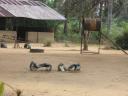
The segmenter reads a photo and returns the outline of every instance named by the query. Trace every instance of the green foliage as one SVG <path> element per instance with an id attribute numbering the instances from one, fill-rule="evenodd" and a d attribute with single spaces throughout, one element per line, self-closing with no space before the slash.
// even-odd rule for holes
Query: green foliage
<path id="1" fill-rule="evenodd" d="M 68 43 L 64 41 L 66 41 L 76 43 L 80 43 L 81 37 L 79 26 L 80 26 L 79 23 L 79 21 L 78 20 L 74 20 L 70 19 L 69 21 L 68 19 L 68 30 L 67 35 L 64 34 L 63 29 L 63 24 L 60 24 L 57 28 L 55 35 L 55 40 L 60 42 L 64 42 L 66 46 L 67 44 Z M 102 32 L 105 34 L 115 42 L 117 41 L 117 38 L 124 38 L 121 36 L 125 33 L 123 32 L 127 32 L 128 34 L 128 22 L 123 20 L 119 21 L 119 19 L 115 19 L 114 21 L 113 19 L 111 31 L 112 32 L 108 33 L 107 28 L 107 27 L 106 23 L 103 23 L 102 26 Z M 92 32 L 90 35 L 89 39 L 89 43 L 97 43 L 98 41 L 98 32 Z M 110 47 L 114 48 L 114 46 L 109 42 L 107 42 L 109 47 L 110 44 Z M 108 40 L 103 39 L 106 41 Z"/>
<path id="2" fill-rule="evenodd" d="M 127 20 L 123 21 L 125 20 L 121 21 L 120 21 L 118 25 L 119 26 L 123 28 L 122 35 L 118 36 L 116 39 L 116 43 L 123 49 L 128 49 L 128 24 Z"/>
<path id="3" fill-rule="evenodd" d="M 71 32 L 70 32 L 68 36 L 68 40 L 75 43 L 79 43 L 80 41 L 80 37 L 81 37 L 79 33 Z"/>
<path id="4" fill-rule="evenodd" d="M 94 31 L 95 32 L 91 32 L 89 38 L 89 43 L 96 43 L 97 44 L 99 39 L 98 34 L 98 32 Z"/>
<path id="5" fill-rule="evenodd" d="M 68 41 L 65 41 L 65 47 L 69 47 Z"/>
<path id="6" fill-rule="evenodd" d="M 111 33 L 108 33 L 107 30 L 107 25 L 105 24 L 103 24 L 102 28 L 102 32 L 108 36 L 108 37 L 112 39 L 112 41 L 113 41 L 118 44 L 121 48 L 126 49 L 128 48 L 127 45 L 128 47 L 128 34 L 127 36 L 128 32 L 128 22 L 125 20 L 114 19 L 112 23 Z M 110 42 L 108 43 L 107 41 L 107 46 L 110 46 L 111 48 L 115 48 Z"/>
<path id="7" fill-rule="evenodd" d="M 4 83 L 0 82 L 0 96 L 3 96 L 4 88 Z"/>
<path id="8" fill-rule="evenodd" d="M 109 34 L 114 41 L 116 40 L 114 39 L 121 35 L 123 34 L 123 30 L 125 30 L 123 28 L 117 25 L 117 22 L 113 22 L 112 25 L 111 33 Z"/>
<path id="9" fill-rule="evenodd" d="M 57 27 L 55 33 L 55 40 L 59 42 L 60 42 L 64 41 L 66 37 L 63 31 L 64 30 L 63 26 L 65 25 L 61 24 L 58 26 Z"/>
<path id="10" fill-rule="evenodd" d="M 71 18 L 68 22 L 68 31 L 66 35 L 63 31 L 64 30 L 64 26 L 65 25 L 61 24 L 57 27 L 57 29 L 55 33 L 55 40 L 61 42 L 70 41 L 75 43 L 79 43 L 80 41 L 80 35 L 79 22 L 78 20 L 73 20 L 75 19 L 71 20 Z"/>
<path id="11" fill-rule="evenodd" d="M 128 20 L 122 20 L 118 22 L 118 26 L 123 28 L 125 30 L 123 31 L 128 31 Z"/>
<path id="12" fill-rule="evenodd" d="M 113 20 L 111 28 L 111 32 L 109 34 L 107 30 L 107 26 L 104 22 L 102 28 L 102 32 L 108 36 L 109 36 L 114 42 L 117 37 L 122 35 L 125 30 L 126 30 L 124 26 L 126 26 L 127 23 L 126 22 L 123 26 L 123 23 L 121 23 L 125 21 L 119 22 L 118 19 L 114 19 L 116 20 Z"/>
<path id="13" fill-rule="evenodd" d="M 123 49 L 128 49 L 128 32 L 124 32 L 122 36 L 118 36 L 116 39 L 116 43 Z"/>

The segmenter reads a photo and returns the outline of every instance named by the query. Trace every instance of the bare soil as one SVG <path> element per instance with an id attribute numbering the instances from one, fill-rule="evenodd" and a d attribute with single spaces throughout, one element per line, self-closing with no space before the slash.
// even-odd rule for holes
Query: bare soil
<path id="1" fill-rule="evenodd" d="M 13 49 L 11 44 L 10 44 L 8 49 L 0 49 L 0 80 L 5 82 L 11 85 L 16 88 L 23 90 L 23 96 L 128 96 L 128 56 L 123 54 L 121 51 L 117 50 L 101 50 L 101 54 L 80 54 L 79 47 L 78 45 L 76 46 L 73 45 L 69 47 L 64 47 L 63 44 L 56 44 L 52 46 L 54 47 L 42 47 L 42 45 L 37 45 L 33 44 L 33 48 L 41 48 L 45 49 L 45 53 L 34 54 L 30 53 L 28 49 Z M 42 63 L 46 62 L 52 64 L 53 68 L 54 69 L 50 72 L 33 72 L 29 71 L 29 65 L 32 60 L 33 60 L 38 63 Z M 80 63 L 81 65 L 81 71 L 77 73 L 61 72 L 57 72 L 57 65 L 62 62 L 67 66 L 68 66 L 73 63 Z M 96 51 L 97 46 L 91 46 L 90 49 L 92 51 Z"/>

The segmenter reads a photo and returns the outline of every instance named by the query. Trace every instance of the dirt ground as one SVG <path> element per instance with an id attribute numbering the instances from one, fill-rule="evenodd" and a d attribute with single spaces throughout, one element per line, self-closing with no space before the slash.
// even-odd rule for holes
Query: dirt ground
<path id="1" fill-rule="evenodd" d="M 9 49 L 0 49 L 0 80 L 5 82 L 11 85 L 16 88 L 23 90 L 23 96 L 128 96 L 128 56 L 123 54 L 121 51 L 113 50 L 101 50 L 101 54 L 85 54 L 85 53 L 81 55 L 79 51 L 80 48 L 78 46 L 74 46 L 66 47 L 58 45 L 54 45 L 54 46 L 49 48 L 45 47 L 42 47 L 42 45 L 38 45 L 32 44 L 33 48 L 40 48 L 38 47 L 45 49 L 45 53 L 35 54 L 29 53 L 29 49 L 13 49 L 10 44 Z M 52 72 L 33 72 L 29 71 L 29 65 L 32 60 L 33 60 L 38 63 L 42 63 L 45 62 L 49 63 L 53 65 L 53 69 Z M 62 62 L 68 66 L 70 65 L 68 64 L 76 63 L 80 63 L 81 65 L 81 71 L 77 73 L 59 72 L 55 71 L 57 70 L 57 65 Z M 91 45 L 90 50 L 96 51 L 96 46 L 92 46 Z"/>

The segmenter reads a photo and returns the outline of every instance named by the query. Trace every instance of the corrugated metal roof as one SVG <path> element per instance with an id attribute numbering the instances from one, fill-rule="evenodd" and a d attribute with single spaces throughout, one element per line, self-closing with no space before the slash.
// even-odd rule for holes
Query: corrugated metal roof
<path id="1" fill-rule="evenodd" d="M 65 18 L 57 12 L 51 8 L 41 2 L 36 0 L 37 1 L 33 0 L 0 0 L 0 17 L 21 17 L 34 19 L 49 20 L 65 20 Z"/>

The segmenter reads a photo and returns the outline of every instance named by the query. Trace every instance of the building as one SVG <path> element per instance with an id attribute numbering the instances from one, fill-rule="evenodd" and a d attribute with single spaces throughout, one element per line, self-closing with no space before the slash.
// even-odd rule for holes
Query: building
<path id="1" fill-rule="evenodd" d="M 65 18 L 57 12 L 41 2 L 36 0 L 0 0 L 0 38 L 1 38 L 8 42 L 14 42 L 14 38 L 15 38 L 20 41 L 28 41 L 28 40 L 32 42 L 41 42 L 46 39 L 49 39 L 54 40 L 54 33 L 52 29 L 50 28 L 46 28 L 45 26 L 47 25 L 37 26 L 36 27 L 30 26 L 26 26 L 27 21 L 31 21 L 38 22 L 38 21 L 42 22 L 58 20 L 65 20 Z M 19 22 L 18 24 L 19 21 L 22 25 L 23 26 L 19 26 Z M 22 22 L 24 23 L 21 23 Z"/>

